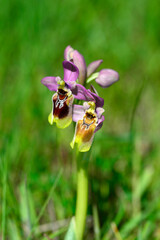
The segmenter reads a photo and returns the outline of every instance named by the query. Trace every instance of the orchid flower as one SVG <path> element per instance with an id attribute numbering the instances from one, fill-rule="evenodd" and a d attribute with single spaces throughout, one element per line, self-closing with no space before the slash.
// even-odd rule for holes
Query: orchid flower
<path id="1" fill-rule="evenodd" d="M 90 92 L 94 98 L 94 101 L 84 102 L 83 106 L 79 105 L 74 105 L 73 110 L 73 119 L 76 123 L 75 133 L 73 139 L 71 143 L 71 147 L 74 148 L 75 143 L 77 143 L 79 152 L 84 152 L 89 151 L 92 144 L 95 132 L 96 132 L 102 127 L 104 119 L 105 119 L 103 115 L 104 109 L 103 110 L 104 101 L 103 99 L 94 93 Z"/>
<path id="2" fill-rule="evenodd" d="M 88 91 L 87 91 L 85 87 L 81 85 L 76 83 L 79 73 L 77 66 L 73 63 L 69 61 L 63 61 L 64 75 L 63 81 L 59 76 L 57 77 L 50 76 L 42 79 L 41 82 L 44 85 L 51 91 L 56 91 L 56 93 L 52 96 L 52 100 L 53 104 L 52 110 L 48 118 L 48 120 L 51 125 L 55 122 L 58 128 L 65 128 L 69 126 L 72 121 L 72 114 L 73 102 L 74 98 L 81 100 L 90 101 L 94 99 L 92 94 Z"/>
<path id="3" fill-rule="evenodd" d="M 76 50 L 74 50 L 71 46 L 67 46 L 64 52 L 64 59 L 69 61 L 73 61 L 74 64 L 78 67 L 79 71 L 79 83 L 83 84 L 86 82 L 88 83 L 95 79 L 96 83 L 100 85 L 101 87 L 106 88 L 113 84 L 114 83 L 119 80 L 119 76 L 117 72 L 111 69 L 103 69 L 99 72 L 94 73 L 101 64 L 104 61 L 102 60 L 97 60 L 90 63 L 87 68 L 86 63 L 84 57 Z"/>

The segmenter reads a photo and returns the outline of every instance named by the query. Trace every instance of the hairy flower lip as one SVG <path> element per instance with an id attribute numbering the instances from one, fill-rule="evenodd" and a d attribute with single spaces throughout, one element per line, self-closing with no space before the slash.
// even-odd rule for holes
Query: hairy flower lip
<path id="1" fill-rule="evenodd" d="M 95 107 L 95 112 L 97 115 L 98 120 L 97 125 L 95 131 L 95 132 L 101 128 L 103 124 L 104 119 L 105 119 L 103 115 L 102 115 L 104 111 L 103 107 L 104 103 L 104 99 L 100 97 L 94 93 L 89 90 L 88 91 L 90 92 L 94 99 Z M 89 103 L 88 102 L 84 102 L 82 107 L 82 105 L 74 105 L 73 108 L 73 113 L 72 117 L 73 121 L 77 122 L 78 121 L 82 119 L 83 119 L 83 117 L 85 113 L 90 107 Z"/>
<path id="2" fill-rule="evenodd" d="M 105 119 L 103 115 L 104 109 L 100 107 L 96 107 L 96 103 L 94 102 L 90 102 L 86 103 L 86 101 L 83 105 L 83 106 L 78 105 L 74 105 L 73 108 L 73 115 L 72 119 L 76 122 L 76 126 L 74 136 L 72 141 L 70 145 L 73 149 L 76 143 L 78 148 L 78 149 L 80 152 L 84 152 L 89 151 L 90 148 L 92 144 L 95 132 L 96 132 L 102 127 L 104 119 Z"/>

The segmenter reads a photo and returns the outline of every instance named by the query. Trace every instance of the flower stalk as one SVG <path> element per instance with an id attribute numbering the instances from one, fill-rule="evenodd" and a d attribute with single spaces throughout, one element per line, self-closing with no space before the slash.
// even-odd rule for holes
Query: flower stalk
<path id="1" fill-rule="evenodd" d="M 88 203 L 88 163 L 89 159 L 90 151 L 89 152 L 81 153 L 80 152 L 77 156 L 77 193 L 76 212 L 75 216 L 76 224 L 76 240 L 82 240 L 83 238 L 86 222 L 87 209 Z"/>
<path id="2" fill-rule="evenodd" d="M 87 66 L 84 57 L 78 51 L 73 49 L 71 46 L 67 46 L 64 52 L 64 60 L 63 62 L 64 76 L 62 80 L 58 75 L 57 77 L 53 76 L 44 77 L 40 82 L 51 91 L 55 92 L 52 97 L 52 110 L 48 118 L 48 120 L 51 125 L 55 122 L 58 128 L 62 129 L 68 127 L 72 121 L 76 122 L 74 137 L 70 145 L 73 149 L 76 145 L 78 152 L 77 157 L 77 197 L 75 218 L 72 218 L 65 240 L 82 240 L 83 238 L 85 228 L 88 200 L 88 164 L 91 152 L 90 149 L 92 145 L 95 133 L 101 129 L 105 118 L 103 114 L 104 99 L 99 96 L 95 88 L 91 84 L 90 89 L 86 89 L 85 85 L 91 83 L 94 79 L 97 84 L 103 88 L 107 88 L 120 79 L 117 72 L 111 69 L 103 69 L 97 72 L 97 68 L 104 62 L 100 59 L 92 62 Z M 81 101 L 75 102 L 79 105 L 73 103 L 75 99 Z M 82 101 L 85 101 L 82 106 Z"/>

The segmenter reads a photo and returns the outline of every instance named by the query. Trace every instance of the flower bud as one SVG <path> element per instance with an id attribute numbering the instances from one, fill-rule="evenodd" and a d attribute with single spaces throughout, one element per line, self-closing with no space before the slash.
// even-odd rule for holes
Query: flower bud
<path id="1" fill-rule="evenodd" d="M 115 71 L 111 69 L 102 69 L 99 73 L 99 74 L 96 80 L 95 80 L 97 83 L 98 84 L 103 88 L 107 88 L 108 87 L 114 83 L 119 80 L 119 74 Z"/>

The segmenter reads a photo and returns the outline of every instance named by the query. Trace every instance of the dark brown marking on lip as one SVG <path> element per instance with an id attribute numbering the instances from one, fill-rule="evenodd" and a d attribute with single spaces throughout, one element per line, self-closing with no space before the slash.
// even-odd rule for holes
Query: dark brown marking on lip
<path id="1" fill-rule="evenodd" d="M 67 94 L 67 91 L 66 91 L 62 89 L 58 89 L 58 94 L 63 95 Z"/>
<path id="2" fill-rule="evenodd" d="M 90 119 L 93 119 L 97 117 L 93 114 L 86 112 L 86 117 Z"/>
<path id="3" fill-rule="evenodd" d="M 65 103 L 67 102 L 64 102 L 62 107 L 60 108 L 59 109 L 60 104 L 58 104 L 57 108 L 56 105 L 57 98 L 55 99 L 53 99 L 53 106 L 54 104 L 53 109 L 53 114 L 54 116 L 59 118 L 60 119 L 64 118 L 68 115 L 69 111 L 69 108 L 67 104 Z"/>

